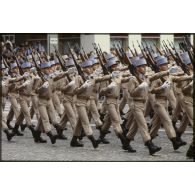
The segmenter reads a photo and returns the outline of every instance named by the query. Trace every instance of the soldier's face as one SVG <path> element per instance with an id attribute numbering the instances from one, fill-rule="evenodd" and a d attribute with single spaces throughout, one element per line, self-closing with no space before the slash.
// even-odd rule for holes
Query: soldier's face
<path id="1" fill-rule="evenodd" d="M 136 68 L 139 73 L 144 74 L 146 73 L 146 66 L 144 64 L 143 66 L 139 66 Z"/>
<path id="2" fill-rule="evenodd" d="M 30 68 L 26 68 L 25 67 L 24 72 L 26 72 L 30 73 Z"/>
<path id="3" fill-rule="evenodd" d="M 167 71 L 168 69 L 168 65 L 166 64 L 159 66 L 160 71 Z"/>
<path id="4" fill-rule="evenodd" d="M 193 66 L 194 65 L 190 64 L 188 66 L 190 70 L 193 70 Z"/>
<path id="5" fill-rule="evenodd" d="M 82 70 L 87 74 L 88 74 L 88 75 L 93 73 L 93 68 L 91 67 L 87 67 Z"/>
<path id="6" fill-rule="evenodd" d="M 47 75 L 49 75 L 51 71 L 51 69 L 49 68 L 45 68 L 44 70 L 43 68 L 43 73 Z"/>
<path id="7" fill-rule="evenodd" d="M 111 66 L 111 71 L 117 71 L 119 69 L 118 64 L 115 64 Z"/>
<path id="8" fill-rule="evenodd" d="M 4 70 L 2 69 L 0 69 L 0 76 L 4 76 Z"/>
<path id="9" fill-rule="evenodd" d="M 19 71 L 18 67 L 14 67 L 16 68 L 12 69 L 12 73 L 18 74 L 19 72 Z"/>

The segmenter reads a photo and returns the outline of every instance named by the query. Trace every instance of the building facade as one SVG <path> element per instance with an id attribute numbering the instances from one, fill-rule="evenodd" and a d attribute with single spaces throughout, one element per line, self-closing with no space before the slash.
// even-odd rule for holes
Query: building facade
<path id="1" fill-rule="evenodd" d="M 169 34 L 151 33 L 134 34 L 122 33 L 100 34 L 96 34 L 64 33 L 55 34 L 39 33 L 29 34 L 24 33 L 24 34 L 2 34 L 3 41 L 9 40 L 17 45 L 21 43 L 27 42 L 31 43 L 39 41 L 45 48 L 48 54 L 54 51 L 54 44 L 58 48 L 61 53 L 68 53 L 68 42 L 72 49 L 73 48 L 76 50 L 83 48 L 86 52 L 94 51 L 92 43 L 98 43 L 101 47 L 103 51 L 109 52 L 111 48 L 118 45 L 122 46 L 124 49 L 128 49 L 128 47 L 133 48 L 133 44 L 138 51 L 140 51 L 139 44 L 143 43 L 148 43 L 151 45 L 157 44 L 158 47 L 162 47 L 162 42 L 168 40 L 172 43 L 174 43 L 176 48 L 179 49 L 179 43 L 183 41 L 183 36 L 188 35 L 189 39 L 193 45 L 195 41 L 194 34 Z"/>

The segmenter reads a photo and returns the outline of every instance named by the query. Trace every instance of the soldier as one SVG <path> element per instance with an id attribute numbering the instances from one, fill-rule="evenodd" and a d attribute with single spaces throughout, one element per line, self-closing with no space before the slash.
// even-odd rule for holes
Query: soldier
<path id="1" fill-rule="evenodd" d="M 16 87 L 19 93 L 19 101 L 18 99 L 21 108 L 19 116 L 16 119 L 15 126 L 13 130 L 15 132 L 17 132 L 19 127 L 22 123 L 23 120 L 25 119 L 27 126 L 31 131 L 34 139 L 35 139 L 35 132 L 34 127 L 31 120 L 30 112 L 29 108 L 31 100 L 32 83 L 33 83 L 31 76 L 30 78 L 30 73 L 31 63 L 29 62 L 24 62 L 21 66 L 22 70 L 23 68 L 24 76 L 23 74 L 24 79 L 23 83 L 22 83 Z"/>
<path id="2" fill-rule="evenodd" d="M 35 82 L 34 87 L 36 89 L 36 93 L 38 93 L 38 99 L 39 97 L 38 105 L 40 116 L 40 118 L 38 122 L 37 131 L 38 136 L 40 139 L 41 131 L 39 124 L 40 126 L 42 123 L 45 132 L 50 139 L 52 144 L 54 144 L 56 143 L 56 139 L 60 136 L 62 136 L 62 131 L 63 131 L 60 127 L 57 121 L 55 110 L 52 101 L 52 87 L 53 81 L 57 80 L 62 77 L 69 73 L 66 72 L 64 73 L 57 78 L 57 76 L 52 78 L 51 71 L 51 67 L 49 63 L 42 63 L 41 66 L 41 68 L 44 74 L 44 82 L 39 79 L 37 80 L 39 81 Z M 58 135 L 53 135 L 51 129 L 50 120 L 54 127 L 56 128 Z"/>
<path id="3" fill-rule="evenodd" d="M 162 123 L 166 133 L 169 139 L 171 140 L 174 150 L 176 150 L 180 147 L 186 144 L 180 140 L 177 140 L 175 131 L 172 124 L 171 120 L 167 112 L 167 92 L 171 86 L 170 82 L 168 80 L 168 76 L 165 76 L 160 79 L 155 80 L 152 84 L 151 94 L 155 94 L 155 98 L 154 109 L 155 113 L 154 117 L 156 117 L 155 123 L 153 123 L 150 131 L 150 135 L 153 140 L 156 136 L 158 130 L 159 130 L 161 123 Z M 167 71 L 168 69 L 168 62 L 167 58 L 162 56 L 157 59 L 157 64 L 159 68 L 160 71 Z"/>
<path id="4" fill-rule="evenodd" d="M 145 113 L 146 103 L 148 96 L 149 85 L 148 83 L 157 78 L 161 76 L 161 75 L 154 76 L 154 77 L 148 80 L 147 81 L 145 76 L 146 70 L 146 66 L 147 64 L 145 59 L 136 59 L 133 64 L 135 68 L 135 73 L 136 77 L 133 77 L 130 81 L 131 83 L 130 94 L 133 99 L 133 104 L 132 108 L 133 118 L 132 123 L 126 136 L 128 140 L 129 144 L 133 139 L 134 141 L 134 137 L 136 134 L 138 129 L 140 131 L 141 135 L 146 146 L 148 147 L 150 155 L 152 155 L 161 150 L 161 147 L 155 146 L 153 143 L 149 133 L 148 130 L 147 124 L 144 115 Z"/>

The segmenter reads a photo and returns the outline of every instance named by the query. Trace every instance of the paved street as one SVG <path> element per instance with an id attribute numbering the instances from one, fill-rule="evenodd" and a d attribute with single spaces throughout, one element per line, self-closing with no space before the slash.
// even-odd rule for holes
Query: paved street
<path id="1" fill-rule="evenodd" d="M 40 144 L 34 143 L 29 129 L 27 128 L 25 129 L 23 137 L 14 137 L 12 141 L 10 142 L 7 141 L 4 133 L 2 133 L 2 159 L 5 161 L 191 161 L 185 157 L 186 150 L 188 149 L 190 141 L 192 137 L 192 129 L 188 128 L 186 133 L 184 134 L 183 139 L 188 142 L 188 145 L 180 148 L 178 151 L 174 151 L 171 143 L 168 139 L 164 131 L 164 129 L 160 129 L 159 136 L 153 141 L 163 149 L 154 156 L 150 156 L 147 148 L 143 144 L 142 139 L 139 133 L 136 135 L 135 140 L 131 145 L 138 151 L 135 153 L 128 153 L 122 150 L 120 141 L 118 140 L 111 128 L 111 134 L 108 134 L 107 137 L 111 143 L 107 145 L 100 144 L 99 148 L 94 150 L 90 142 L 87 138 L 83 138 L 84 148 L 74 148 L 70 147 L 70 142 L 72 134 L 70 126 L 68 124 L 68 130 L 63 132 L 68 138 L 68 140 L 57 140 L 57 143 L 53 146 L 50 141 L 46 135 L 42 135 L 48 142 L 44 144 Z M 98 138 L 98 131 L 94 130 L 95 137 Z M 36 124 L 36 120 L 33 120 L 33 123 Z M 7 104 L 6 108 L 7 110 L 9 106 Z"/>

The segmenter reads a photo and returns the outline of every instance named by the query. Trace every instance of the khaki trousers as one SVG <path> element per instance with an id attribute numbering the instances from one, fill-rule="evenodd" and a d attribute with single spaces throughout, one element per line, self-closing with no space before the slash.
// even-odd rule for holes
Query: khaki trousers
<path id="1" fill-rule="evenodd" d="M 172 124 L 172 122 L 169 115 L 167 111 L 167 101 L 165 100 L 156 100 L 156 102 L 154 106 L 154 110 L 155 112 L 152 126 L 150 131 L 150 135 L 152 139 L 155 137 L 156 137 L 157 133 L 160 128 L 160 125 L 163 124 L 163 126 L 168 137 L 170 139 L 177 136 L 176 135 L 176 134 Z"/>
<path id="2" fill-rule="evenodd" d="M 42 99 L 40 98 L 38 103 L 38 107 L 40 115 L 40 118 L 42 122 L 44 129 L 46 133 L 50 131 L 51 131 L 50 119 L 53 125 L 57 124 L 57 120 L 55 110 L 51 99 L 47 100 L 46 99 Z"/>
<path id="3" fill-rule="evenodd" d="M 144 142 L 144 143 L 150 140 L 151 139 L 149 133 L 148 134 L 148 129 L 146 121 L 144 116 L 146 105 L 146 103 L 135 101 L 134 100 L 134 104 L 132 108 L 133 118 L 132 123 L 126 136 L 129 140 L 134 140 L 134 136 L 135 136 L 138 130 L 140 131 L 142 138 Z"/>

